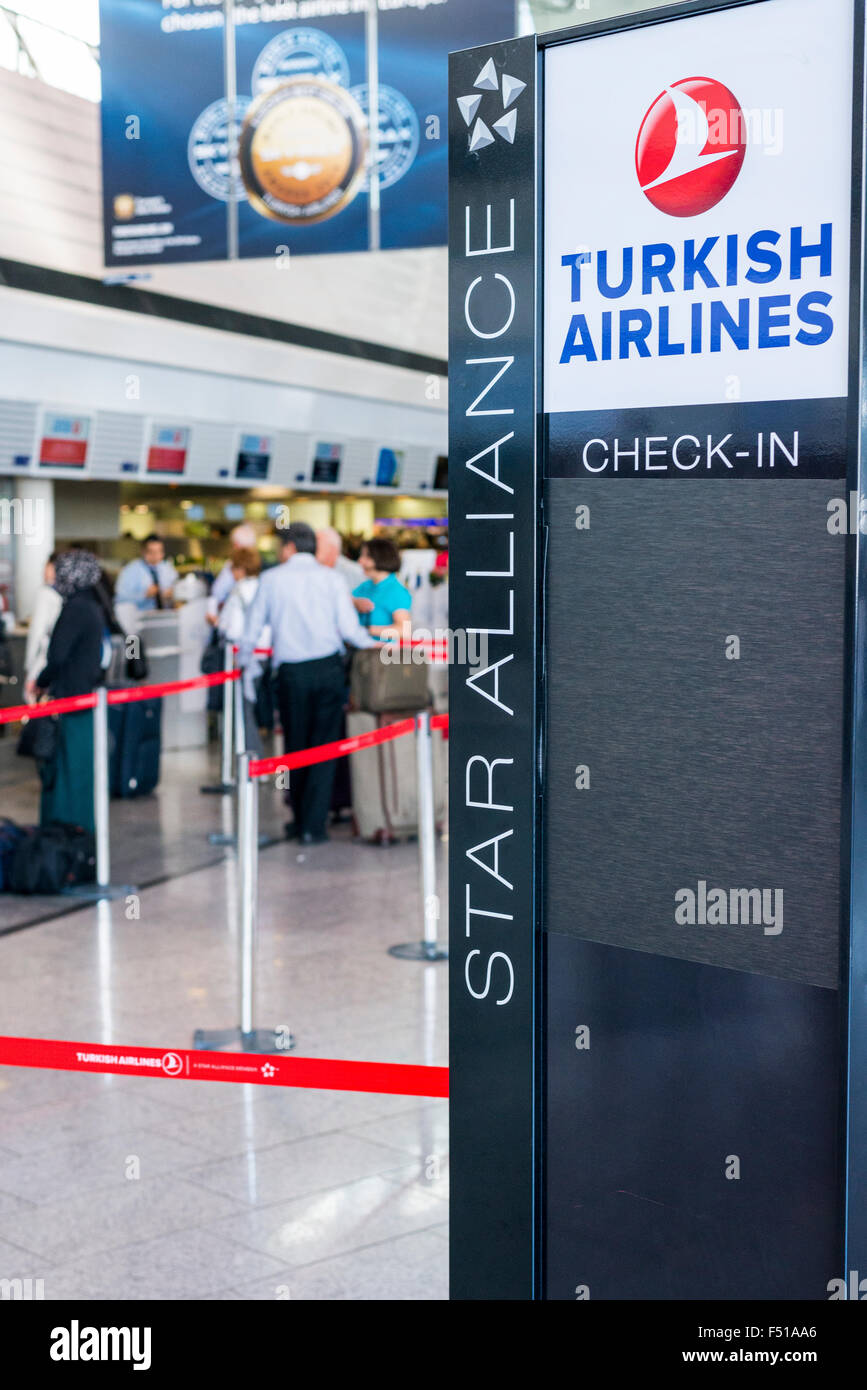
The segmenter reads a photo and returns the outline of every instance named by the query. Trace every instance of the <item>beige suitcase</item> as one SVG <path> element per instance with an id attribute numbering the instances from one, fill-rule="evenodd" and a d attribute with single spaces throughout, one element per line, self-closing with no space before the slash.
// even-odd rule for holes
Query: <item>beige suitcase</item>
<path id="1" fill-rule="evenodd" d="M 416 747 L 415 735 L 410 734 L 351 754 L 349 759 L 352 788 L 352 809 L 357 833 L 362 839 L 376 843 L 388 843 L 417 836 L 418 830 Z M 433 730 L 432 736 L 435 814 L 438 826 L 445 822 L 446 810 L 447 745 L 440 730 Z M 354 737 L 411 717 L 414 711 L 376 714 L 357 710 L 347 715 L 347 736 Z"/>

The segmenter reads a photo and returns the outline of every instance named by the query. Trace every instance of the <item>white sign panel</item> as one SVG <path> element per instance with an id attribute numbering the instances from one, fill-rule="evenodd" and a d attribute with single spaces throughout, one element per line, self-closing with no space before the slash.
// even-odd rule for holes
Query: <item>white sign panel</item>
<path id="1" fill-rule="evenodd" d="M 556 412 L 745 401 L 785 401 L 847 394 L 853 0 L 769 0 L 765 3 L 552 47 L 545 56 L 545 411 Z"/>

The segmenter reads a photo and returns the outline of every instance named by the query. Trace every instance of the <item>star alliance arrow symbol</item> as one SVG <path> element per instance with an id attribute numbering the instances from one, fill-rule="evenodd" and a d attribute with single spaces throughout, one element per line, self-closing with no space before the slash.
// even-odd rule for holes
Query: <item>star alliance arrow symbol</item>
<path id="1" fill-rule="evenodd" d="M 469 129 L 469 151 L 475 153 L 495 143 L 495 134 L 510 144 L 514 143 L 517 127 L 517 111 L 513 105 L 526 88 L 526 83 L 504 72 L 501 81 L 498 77 L 493 57 L 485 63 L 474 83 L 474 92 L 456 99 L 463 120 Z M 501 93 L 503 113 L 497 120 L 491 120 L 491 127 L 484 121 L 479 113 L 485 93 Z"/>

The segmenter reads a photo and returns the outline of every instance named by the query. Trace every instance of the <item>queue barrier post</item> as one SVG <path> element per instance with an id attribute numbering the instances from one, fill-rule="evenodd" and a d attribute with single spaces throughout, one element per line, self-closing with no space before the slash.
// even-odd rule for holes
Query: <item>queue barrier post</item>
<path id="1" fill-rule="evenodd" d="M 241 754 L 247 751 L 246 742 L 246 724 L 244 710 L 244 694 L 243 687 L 244 673 L 242 672 L 234 683 L 233 725 L 234 729 L 234 753 L 236 761 Z"/>
<path id="2" fill-rule="evenodd" d="M 436 889 L 436 836 L 432 746 L 430 713 L 426 711 L 419 714 L 416 723 L 416 750 L 419 818 L 418 835 L 421 889 L 424 921 L 423 941 L 389 947 L 389 954 L 401 959 L 434 962 L 448 959 L 447 947 L 437 941 L 437 926 L 439 918 L 439 900 Z"/>
<path id="3" fill-rule="evenodd" d="M 245 714 L 245 699 L 243 687 L 244 676 L 243 671 L 233 683 L 234 687 L 233 720 L 235 755 L 236 760 L 242 753 L 251 751 L 246 748 L 247 732 Z M 231 829 L 231 809 L 224 823 L 226 827 L 223 831 L 213 831 L 208 834 L 209 843 L 216 846 L 234 847 L 237 843 L 239 838 Z M 258 836 L 259 847 L 264 848 L 276 842 L 273 836 L 264 833 Z M 235 791 L 239 794 L 240 785 L 236 779 Z"/>
<path id="4" fill-rule="evenodd" d="M 251 756 L 244 750 L 237 755 L 238 834 L 238 860 L 239 1026 L 218 1030 L 195 1030 L 194 1047 L 199 1050 L 239 1043 L 244 1051 L 260 1053 L 285 1052 L 295 1046 L 295 1038 L 285 1028 L 257 1029 L 254 1024 L 257 940 L 258 928 L 258 799 L 259 795 L 258 780 L 250 775 Z"/>
<path id="5" fill-rule="evenodd" d="M 202 786 L 199 790 L 204 794 L 229 795 L 236 789 L 233 772 L 235 747 L 233 733 L 235 702 L 235 696 L 232 688 L 233 682 L 227 678 L 234 670 L 234 648 L 232 642 L 226 642 L 224 649 L 224 673 L 227 677 L 223 685 L 223 699 L 221 741 L 221 772 L 220 783 Z"/>
<path id="6" fill-rule="evenodd" d="M 239 851 L 239 921 L 240 959 L 239 982 L 239 1016 L 242 1041 L 252 1034 L 255 1000 L 255 943 L 257 923 L 258 891 L 258 784 L 250 777 L 249 768 L 250 757 L 245 751 L 238 755 L 238 829 Z"/>
<path id="7" fill-rule="evenodd" d="M 112 884 L 110 872 L 110 797 L 109 774 L 108 690 L 103 686 L 95 692 L 96 699 L 93 708 L 93 787 L 96 869 L 96 883 L 72 885 L 64 890 L 64 896 L 72 896 L 90 901 L 122 899 L 138 891 L 134 885 Z"/>
<path id="8" fill-rule="evenodd" d="M 231 723 L 234 733 L 234 754 L 236 758 L 246 750 L 246 729 L 244 717 L 243 673 L 233 682 L 226 682 L 226 688 L 233 685 L 233 711 Z M 224 818 L 225 830 L 210 832 L 207 837 L 210 844 L 217 846 L 234 846 L 237 842 L 237 836 L 231 829 L 231 809 L 227 808 L 228 815 Z M 237 780 L 233 790 L 239 791 Z M 226 725 L 224 712 L 223 722 L 225 730 Z M 223 743 L 223 756 L 226 751 Z"/>

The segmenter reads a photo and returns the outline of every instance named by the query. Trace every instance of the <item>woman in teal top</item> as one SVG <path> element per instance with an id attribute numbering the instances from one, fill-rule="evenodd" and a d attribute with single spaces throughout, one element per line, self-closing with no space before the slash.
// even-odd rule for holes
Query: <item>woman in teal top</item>
<path id="1" fill-rule="evenodd" d="M 409 590 L 396 578 L 400 567 L 400 555 L 393 542 L 385 538 L 374 538 L 363 545 L 359 559 L 366 578 L 353 592 L 353 600 L 363 626 L 367 628 L 372 636 L 384 639 L 398 638 L 408 640 L 411 635 L 411 596 Z"/>

